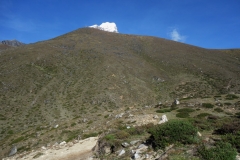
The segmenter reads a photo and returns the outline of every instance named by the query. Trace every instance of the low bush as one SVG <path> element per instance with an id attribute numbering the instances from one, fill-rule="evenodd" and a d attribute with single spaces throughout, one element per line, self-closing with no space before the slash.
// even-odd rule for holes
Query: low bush
<path id="1" fill-rule="evenodd" d="M 239 119 L 240 117 L 240 112 L 238 112 L 236 113 L 235 114 Z"/>
<path id="2" fill-rule="evenodd" d="M 239 97 L 233 94 L 229 94 L 227 95 L 226 96 L 226 100 L 232 100 L 240 98 Z"/>
<path id="3" fill-rule="evenodd" d="M 219 108 L 215 108 L 214 111 L 219 112 L 223 112 L 224 110 L 218 107 Z"/>
<path id="4" fill-rule="evenodd" d="M 14 144 L 19 142 L 25 139 L 24 138 L 23 136 L 20 137 L 12 141 L 11 144 Z"/>
<path id="5" fill-rule="evenodd" d="M 154 126 L 154 127 L 149 130 L 151 131 L 149 131 L 151 135 L 149 140 L 152 144 L 153 148 L 158 149 L 163 149 L 167 146 L 174 143 L 190 144 L 195 142 L 196 140 L 197 130 L 189 121 L 177 120 L 172 120 L 163 124 Z"/>
<path id="6" fill-rule="evenodd" d="M 105 139 L 108 141 L 112 141 L 115 140 L 115 135 L 111 134 L 107 134 L 109 135 L 105 135 L 104 138 Z"/>
<path id="7" fill-rule="evenodd" d="M 239 153 L 240 151 L 240 131 L 236 132 L 238 133 L 233 134 L 229 134 L 223 135 L 221 136 L 222 140 L 222 141 L 230 143 L 232 146 L 236 148 Z"/>
<path id="8" fill-rule="evenodd" d="M 215 106 L 213 104 L 209 103 L 202 103 L 202 106 L 206 108 L 213 108 Z"/>
<path id="9" fill-rule="evenodd" d="M 177 112 L 186 112 L 190 113 L 195 111 L 195 109 L 189 108 L 181 108 L 183 109 L 178 109 Z"/>
<path id="10" fill-rule="evenodd" d="M 83 139 L 91 137 L 95 137 L 98 136 L 98 133 L 92 132 L 94 133 L 85 134 L 83 135 Z"/>
<path id="11" fill-rule="evenodd" d="M 229 105 L 233 105 L 229 102 L 225 102 L 224 105 L 231 106 Z"/>
<path id="12" fill-rule="evenodd" d="M 181 118 L 186 118 L 190 117 L 190 116 L 188 112 L 180 112 L 176 114 L 176 117 Z"/>
<path id="13" fill-rule="evenodd" d="M 165 109 L 156 110 L 157 113 L 162 113 L 171 112 L 173 110 L 169 108 L 170 109 L 165 108 Z"/>
<path id="14" fill-rule="evenodd" d="M 119 130 L 121 131 L 117 131 L 116 134 L 115 134 L 118 139 L 125 139 L 129 137 L 131 135 L 129 133 L 123 130 Z"/>
<path id="15" fill-rule="evenodd" d="M 209 113 L 201 113 L 196 116 L 198 118 L 204 118 L 212 114 Z"/>
<path id="16" fill-rule="evenodd" d="M 208 148 L 204 145 L 198 148 L 198 152 L 202 159 L 207 160 L 235 160 L 236 158 L 237 152 L 235 148 L 229 143 L 223 142 L 218 142 L 214 147 Z"/>

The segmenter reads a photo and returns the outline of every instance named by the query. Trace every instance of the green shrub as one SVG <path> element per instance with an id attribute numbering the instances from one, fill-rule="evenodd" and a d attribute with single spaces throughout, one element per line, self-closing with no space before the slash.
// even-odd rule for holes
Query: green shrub
<path id="1" fill-rule="evenodd" d="M 195 117 L 200 118 L 204 118 L 212 114 L 206 113 L 201 113 L 199 114 Z"/>
<path id="2" fill-rule="evenodd" d="M 25 139 L 24 138 L 23 136 L 20 137 L 12 141 L 11 144 L 17 143 Z"/>
<path id="3" fill-rule="evenodd" d="M 71 124 L 71 127 L 75 126 L 77 124 L 75 122 Z"/>
<path id="4" fill-rule="evenodd" d="M 189 108 L 181 108 L 183 109 L 178 109 L 177 112 L 186 112 L 190 113 L 195 111 L 195 109 Z"/>
<path id="5" fill-rule="evenodd" d="M 219 112 L 223 112 L 224 110 L 218 107 L 219 108 L 215 108 L 214 111 Z"/>
<path id="6" fill-rule="evenodd" d="M 98 133 L 93 132 L 95 133 L 84 134 L 83 136 L 84 140 L 85 138 L 94 137 L 98 136 Z"/>
<path id="7" fill-rule="evenodd" d="M 188 118 L 190 116 L 188 112 L 180 112 L 176 114 L 176 117 L 181 118 Z"/>
<path id="8" fill-rule="evenodd" d="M 229 105 L 233 105 L 229 102 L 225 102 L 224 105 L 231 106 Z"/>
<path id="9" fill-rule="evenodd" d="M 111 134 L 107 134 L 109 135 L 105 135 L 104 139 L 108 140 L 106 141 L 111 141 L 115 140 L 115 135 Z"/>
<path id="10" fill-rule="evenodd" d="M 14 130 L 10 130 L 6 133 L 11 134 L 15 133 L 12 131 Z"/>
<path id="11" fill-rule="evenodd" d="M 215 147 L 209 148 L 203 145 L 199 148 L 198 147 L 198 152 L 200 155 L 202 159 L 207 160 L 235 160 L 236 158 L 237 153 L 235 147 L 234 149 L 230 143 L 223 142 L 219 142 L 217 143 L 216 143 Z"/>
<path id="12" fill-rule="evenodd" d="M 202 106 L 206 108 L 213 108 L 215 106 L 213 104 L 209 103 L 202 103 Z"/>
<path id="13" fill-rule="evenodd" d="M 231 145 L 235 147 L 238 151 L 239 153 L 240 151 L 240 131 L 238 131 L 238 132 L 234 134 L 230 134 L 222 135 L 222 141 L 230 143 Z"/>
<path id="14" fill-rule="evenodd" d="M 170 109 L 164 109 L 156 110 L 157 113 L 162 113 L 171 112 L 173 110 L 169 108 Z"/>
<path id="15" fill-rule="evenodd" d="M 129 133 L 123 130 L 118 131 L 116 134 L 115 134 L 118 139 L 125 139 L 129 137 L 131 135 Z"/>
<path id="16" fill-rule="evenodd" d="M 232 100 L 240 98 L 239 97 L 233 94 L 229 94 L 227 95 L 226 96 L 226 100 Z"/>
<path id="17" fill-rule="evenodd" d="M 236 116 L 240 118 L 240 112 L 238 112 L 234 114 L 236 115 Z"/>
<path id="18" fill-rule="evenodd" d="M 197 129 L 188 121 L 178 120 L 172 120 L 160 125 L 156 125 L 155 127 L 151 128 L 149 132 L 150 132 L 151 136 L 150 137 L 150 141 L 152 142 L 153 148 L 158 149 L 160 148 L 163 149 L 167 146 L 174 143 L 190 144 L 195 142 L 196 138 Z"/>

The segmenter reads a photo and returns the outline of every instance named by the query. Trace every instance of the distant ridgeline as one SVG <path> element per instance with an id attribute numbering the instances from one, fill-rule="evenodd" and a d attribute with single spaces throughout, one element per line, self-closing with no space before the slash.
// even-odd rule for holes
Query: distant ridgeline
<path id="1" fill-rule="evenodd" d="M 15 47 L 20 46 L 25 44 L 16 40 L 4 40 L 0 42 L 2 43 L 0 44 L 2 44 Z"/>

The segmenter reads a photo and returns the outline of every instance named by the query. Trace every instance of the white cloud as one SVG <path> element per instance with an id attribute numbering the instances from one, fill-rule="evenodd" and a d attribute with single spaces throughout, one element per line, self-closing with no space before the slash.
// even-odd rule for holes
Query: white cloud
<path id="1" fill-rule="evenodd" d="M 171 33 L 170 32 L 171 39 L 175 41 L 179 41 L 184 42 L 186 38 L 185 36 L 180 35 L 180 33 L 176 30 L 178 29 L 173 29 Z"/>

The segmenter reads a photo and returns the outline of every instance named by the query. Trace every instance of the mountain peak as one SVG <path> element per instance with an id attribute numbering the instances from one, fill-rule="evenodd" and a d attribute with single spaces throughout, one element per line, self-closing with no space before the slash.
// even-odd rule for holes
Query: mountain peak
<path id="1" fill-rule="evenodd" d="M 114 22 L 110 23 L 112 22 L 105 22 L 100 25 L 99 26 L 95 24 L 96 25 L 89 26 L 90 28 L 94 28 L 99 29 L 105 31 L 118 33 L 117 27 L 115 23 Z"/>
<path id="2" fill-rule="evenodd" d="M 6 45 L 15 47 L 20 46 L 25 44 L 21 42 L 16 40 L 2 40 L 4 41 L 0 42 L 1 44 L 5 44 Z"/>

